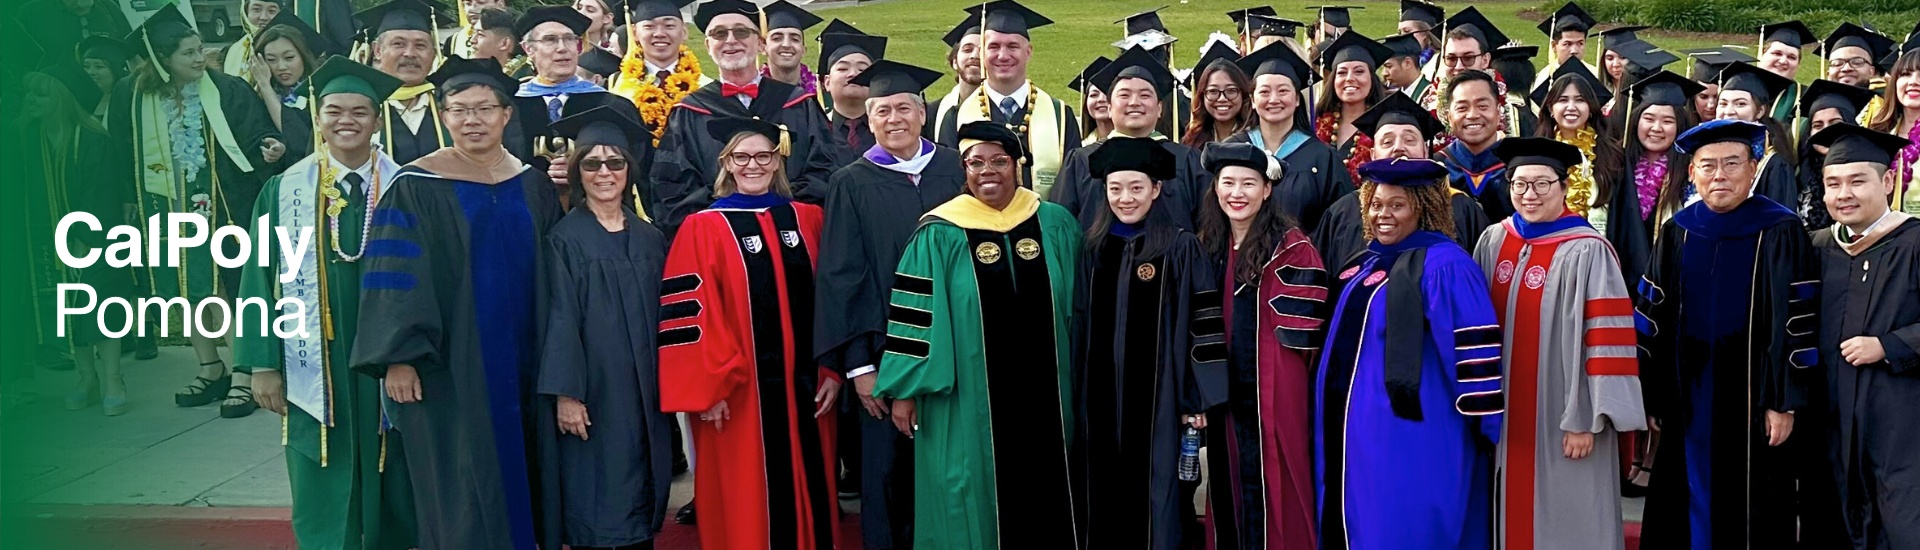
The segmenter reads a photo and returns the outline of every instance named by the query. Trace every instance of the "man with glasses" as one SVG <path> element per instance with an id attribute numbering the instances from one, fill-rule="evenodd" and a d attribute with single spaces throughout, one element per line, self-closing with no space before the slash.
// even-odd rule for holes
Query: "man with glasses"
<path id="1" fill-rule="evenodd" d="M 1475 70 L 1491 73 L 1492 55 L 1493 49 L 1507 43 L 1509 38 L 1489 21 L 1474 7 L 1469 7 L 1447 19 L 1446 24 L 1447 31 L 1443 39 L 1444 46 L 1438 58 L 1443 80 L 1449 80 L 1469 70 Z M 1432 111 L 1441 112 L 1439 87 L 1432 87 L 1421 100 L 1421 104 Z M 1495 97 L 1505 97 L 1505 85 L 1499 85 L 1495 91 Z"/>
<path id="2" fill-rule="evenodd" d="M 789 143 L 780 144 L 792 151 L 784 166 L 795 196 L 805 197 L 809 185 L 823 184 L 832 172 L 832 161 L 825 146 L 827 121 L 813 93 L 778 80 L 763 77 L 758 68 L 764 42 L 758 23 L 761 14 L 753 3 L 745 0 L 716 0 L 701 4 L 694 19 L 704 31 L 707 51 L 720 71 L 720 78 L 689 94 L 673 107 L 651 172 L 659 202 L 652 206 L 650 214 L 670 237 L 684 217 L 701 210 L 712 202 L 712 189 L 719 172 L 718 156 L 725 143 L 705 131 L 707 121 L 716 117 L 757 118 L 782 127 Z"/>
<path id="3" fill-rule="evenodd" d="M 590 27 L 592 20 L 569 6 L 536 6 L 528 10 L 517 22 L 514 30 L 534 67 L 535 75 L 521 83 L 513 102 L 522 124 L 520 134 L 530 142 L 518 149 L 532 152 L 531 157 L 522 159 L 543 172 L 559 187 L 560 197 L 567 197 L 567 144 L 550 129 L 551 122 L 604 105 L 624 113 L 635 113 L 635 107 L 628 99 L 608 92 L 600 86 L 577 76 L 583 41 L 581 33 Z M 631 143 L 624 146 L 640 164 L 638 172 L 644 174 L 651 155 L 652 143 Z"/>
<path id="4" fill-rule="evenodd" d="M 935 142 L 952 147 L 958 143 L 957 127 L 976 121 L 987 120 L 1007 125 L 1019 134 L 1032 162 L 1021 167 L 1022 185 L 1046 196 L 1059 175 L 1067 155 L 1080 146 L 1082 136 L 1072 109 L 1067 103 L 1053 97 L 1027 78 L 1033 51 L 1029 30 L 1050 24 L 1051 20 L 1013 0 L 996 0 L 967 8 L 968 14 L 979 18 L 983 30 L 980 34 L 982 72 L 985 84 L 954 105 L 955 116 L 943 117 Z"/>

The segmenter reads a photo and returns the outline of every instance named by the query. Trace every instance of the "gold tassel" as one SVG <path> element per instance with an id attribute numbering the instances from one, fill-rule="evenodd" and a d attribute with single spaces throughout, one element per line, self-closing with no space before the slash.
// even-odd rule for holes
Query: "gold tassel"
<path id="1" fill-rule="evenodd" d="M 288 445 L 289 441 L 289 416 L 283 414 L 282 423 L 282 436 L 280 442 L 283 447 Z"/>
<path id="2" fill-rule="evenodd" d="M 378 458 L 377 471 L 380 473 L 384 473 L 385 469 L 384 468 L 387 456 L 387 434 L 383 431 L 380 435 L 380 446 Z"/>
<path id="3" fill-rule="evenodd" d="M 787 157 L 791 156 L 791 142 L 790 133 L 785 125 L 777 125 L 780 131 L 777 152 L 783 157 Z"/>
<path id="4" fill-rule="evenodd" d="M 323 468 L 328 467 L 328 428 L 323 422 L 320 426 L 320 463 Z"/>

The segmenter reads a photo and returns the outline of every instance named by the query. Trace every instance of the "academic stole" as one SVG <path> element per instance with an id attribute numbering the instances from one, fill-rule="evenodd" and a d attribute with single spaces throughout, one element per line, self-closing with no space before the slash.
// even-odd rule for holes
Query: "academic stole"
<path id="1" fill-rule="evenodd" d="M 141 191 L 167 197 L 170 212 L 178 211 L 192 200 L 180 170 L 174 167 L 170 122 L 161 101 L 169 101 L 153 93 L 140 93 L 134 106 L 135 154 L 136 164 L 134 178 L 139 184 Z M 239 147 L 225 116 L 219 91 L 211 76 L 204 76 L 196 83 L 203 112 L 202 137 L 210 145 L 205 147 L 209 202 L 209 224 L 220 224 L 220 213 L 232 211 L 226 205 L 215 148 L 225 152 L 231 162 L 243 172 L 252 173 L 254 167 Z M 188 295 L 187 262 L 181 256 L 177 258 L 176 274 L 179 294 Z M 153 266 L 147 266 L 149 289 L 158 288 Z M 144 200 L 135 200 L 142 220 L 157 213 L 146 212 Z M 212 288 L 221 288 L 221 270 L 216 268 L 212 273 Z"/>
<path id="2" fill-rule="evenodd" d="M 1029 81 L 1033 97 L 1025 107 L 1030 111 L 1030 122 L 1022 138 L 1031 155 L 1033 179 L 1030 183 L 1033 190 L 1045 197 L 1055 181 L 1064 158 L 1064 139 L 1078 139 L 1080 136 L 1067 136 L 1063 134 L 1066 125 L 1064 109 L 1060 109 L 1054 98 Z M 987 100 L 987 87 L 983 85 L 958 104 L 956 129 L 972 122 L 991 119 L 991 114 L 971 107 Z M 990 110 L 999 106 L 989 105 Z M 1035 139 L 1036 135 L 1047 139 Z"/>

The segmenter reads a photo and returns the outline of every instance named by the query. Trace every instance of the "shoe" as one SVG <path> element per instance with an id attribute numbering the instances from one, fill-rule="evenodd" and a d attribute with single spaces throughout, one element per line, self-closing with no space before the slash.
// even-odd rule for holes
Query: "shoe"
<path id="1" fill-rule="evenodd" d="M 694 525 L 696 521 L 696 515 L 694 503 L 691 501 L 681 508 L 676 514 L 674 520 L 676 524 L 687 525 Z"/>
<path id="2" fill-rule="evenodd" d="M 77 390 L 67 396 L 64 403 L 65 410 L 70 411 L 84 410 L 100 400 L 100 391 L 96 384 L 85 390 Z"/>
<path id="3" fill-rule="evenodd" d="M 122 397 L 118 398 L 107 397 L 102 399 L 101 403 L 104 414 L 110 417 L 119 416 L 125 414 L 128 409 L 128 404 L 126 398 Z"/>
<path id="4" fill-rule="evenodd" d="M 156 337 L 151 336 L 137 337 L 134 340 L 133 350 L 135 359 L 141 361 L 151 360 L 157 358 L 158 354 Z"/>
<path id="5" fill-rule="evenodd" d="M 207 379 L 196 376 L 194 381 L 187 386 L 186 390 L 175 395 L 176 405 L 185 408 L 204 406 L 220 399 L 228 393 L 232 383 L 232 377 L 230 374 L 217 379 Z"/>
<path id="6" fill-rule="evenodd" d="M 253 398 L 250 387 L 238 386 L 232 386 L 220 408 L 220 415 L 224 418 L 242 418 L 250 415 L 258 409 L 258 404 Z M 233 402 L 240 399 L 238 403 Z"/>

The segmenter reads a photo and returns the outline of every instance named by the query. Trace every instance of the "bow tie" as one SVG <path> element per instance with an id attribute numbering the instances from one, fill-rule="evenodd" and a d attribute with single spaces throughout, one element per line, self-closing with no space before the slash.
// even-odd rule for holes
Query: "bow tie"
<path id="1" fill-rule="evenodd" d="M 737 86 L 733 84 L 723 83 L 722 90 L 723 97 L 732 97 L 743 94 L 756 99 L 759 89 L 757 83 L 753 83 L 742 86 Z"/>

